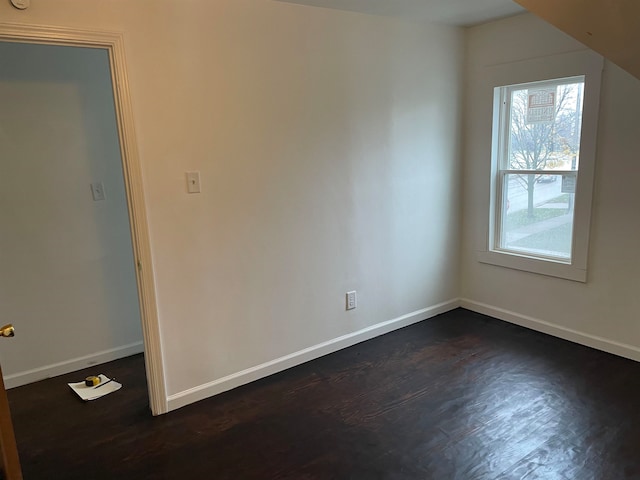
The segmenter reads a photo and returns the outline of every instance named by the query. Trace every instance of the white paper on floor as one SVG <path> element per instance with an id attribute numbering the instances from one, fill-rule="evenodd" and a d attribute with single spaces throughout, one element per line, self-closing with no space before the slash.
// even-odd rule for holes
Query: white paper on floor
<path id="1" fill-rule="evenodd" d="M 99 374 L 100 382 L 97 386 L 86 386 L 85 381 L 74 383 L 68 383 L 69 387 L 80 396 L 81 400 L 87 401 L 96 399 L 120 389 L 123 385 L 113 380 L 109 379 L 106 375 Z"/>

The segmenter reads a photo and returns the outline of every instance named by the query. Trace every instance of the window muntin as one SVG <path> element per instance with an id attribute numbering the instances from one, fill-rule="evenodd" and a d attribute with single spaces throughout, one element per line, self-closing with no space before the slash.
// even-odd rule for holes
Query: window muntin
<path id="1" fill-rule="evenodd" d="M 498 135 L 496 193 L 494 224 L 495 228 L 493 250 L 529 256 L 540 259 L 571 264 L 573 250 L 575 193 L 579 169 L 580 147 L 584 90 L 584 75 L 555 80 L 508 86 L 496 88 L 496 95 L 500 98 L 499 109 L 493 114 L 498 116 Z"/>

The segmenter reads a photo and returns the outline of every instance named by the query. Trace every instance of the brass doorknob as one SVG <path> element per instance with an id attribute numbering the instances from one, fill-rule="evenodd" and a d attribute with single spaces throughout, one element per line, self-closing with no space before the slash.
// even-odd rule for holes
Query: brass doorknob
<path id="1" fill-rule="evenodd" d="M 0 336 L 3 337 L 11 337 L 15 336 L 15 330 L 12 324 L 7 324 L 7 325 L 0 327 Z"/>

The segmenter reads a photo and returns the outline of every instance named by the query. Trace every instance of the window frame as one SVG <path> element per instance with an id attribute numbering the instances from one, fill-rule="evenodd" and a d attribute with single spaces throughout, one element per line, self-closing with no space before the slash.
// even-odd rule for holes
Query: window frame
<path id="1" fill-rule="evenodd" d="M 483 245 L 477 250 L 477 260 L 483 263 L 582 282 L 587 281 L 587 264 L 596 146 L 597 128 L 601 79 L 604 62 L 601 56 L 588 50 L 487 67 L 488 87 L 493 93 L 493 109 L 489 211 L 486 237 Z M 584 81 L 579 173 L 577 177 L 575 194 L 571 260 L 535 255 L 496 248 L 496 237 L 500 220 L 497 206 L 502 197 L 499 172 L 500 149 L 505 148 L 504 133 L 500 123 L 504 115 L 499 114 L 504 107 L 500 87 L 510 87 L 548 81 L 551 85 L 566 79 L 584 76 Z"/>

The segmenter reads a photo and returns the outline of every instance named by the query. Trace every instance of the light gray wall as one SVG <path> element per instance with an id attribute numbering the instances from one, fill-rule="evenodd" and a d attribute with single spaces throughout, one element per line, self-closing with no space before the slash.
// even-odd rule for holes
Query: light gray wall
<path id="1" fill-rule="evenodd" d="M 127 213 L 107 51 L 0 42 L 0 256 L 0 316 L 3 321 L 14 323 L 18 336 L 0 345 L 0 358 L 8 386 L 21 384 L 141 350 L 142 339 Z M 91 182 L 103 182 L 107 200 L 93 202 L 90 187 Z"/>
<path id="2" fill-rule="evenodd" d="M 640 81 L 609 62 L 605 62 L 601 94 L 587 284 L 538 275 L 480 263 L 475 258 L 476 246 L 483 242 L 487 230 L 491 143 L 492 92 L 478 89 L 484 82 L 488 66 L 535 58 L 543 58 L 585 47 L 532 15 L 523 15 L 469 29 L 467 34 L 466 123 L 464 170 L 464 210 L 462 264 L 462 294 L 468 307 L 566 338 L 640 360 L 640 324 L 638 317 L 640 297 L 637 293 L 637 273 L 640 269 L 640 256 L 636 252 L 640 229 L 636 207 L 640 204 L 640 190 L 637 186 L 640 170 L 638 155 L 640 148 L 640 121 L 637 113 L 640 108 Z"/>

